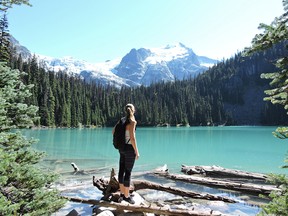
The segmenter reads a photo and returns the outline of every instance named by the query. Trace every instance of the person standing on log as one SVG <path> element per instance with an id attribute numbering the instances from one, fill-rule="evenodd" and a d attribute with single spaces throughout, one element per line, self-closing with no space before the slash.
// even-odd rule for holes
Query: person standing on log
<path id="1" fill-rule="evenodd" d="M 120 190 L 121 195 L 120 193 L 119 203 L 123 200 L 129 202 L 130 204 L 134 204 L 135 203 L 133 199 L 131 197 L 129 193 L 131 178 L 131 174 L 135 161 L 135 159 L 138 159 L 140 155 L 137 146 L 136 138 L 135 133 L 137 121 L 136 122 L 134 114 L 135 112 L 135 108 L 133 104 L 127 104 L 125 107 L 126 117 L 127 125 L 126 123 L 125 138 L 125 143 L 126 143 L 123 149 L 119 151 L 120 155 L 119 166 L 118 178 Z M 112 133 L 114 134 L 114 128 Z"/>

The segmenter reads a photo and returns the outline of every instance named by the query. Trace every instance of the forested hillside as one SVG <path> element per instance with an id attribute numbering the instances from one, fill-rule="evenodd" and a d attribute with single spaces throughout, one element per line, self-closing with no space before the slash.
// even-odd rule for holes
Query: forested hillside
<path id="1" fill-rule="evenodd" d="M 233 124 L 240 125 L 274 125 L 287 123 L 287 116 L 283 108 L 264 101 L 262 100 L 265 96 L 264 91 L 271 88 L 269 85 L 270 80 L 261 79 L 260 76 L 263 73 L 273 72 L 278 70 L 274 64 L 277 58 L 287 56 L 287 52 L 284 47 L 285 47 L 287 43 L 283 43 L 273 46 L 273 49 L 263 52 L 259 52 L 249 57 L 243 57 L 242 53 L 238 53 L 234 57 L 222 62 L 197 78 L 196 81 L 200 86 L 205 86 L 206 90 L 201 93 L 202 95 L 211 94 L 215 91 L 219 91 L 221 96 L 221 100 L 226 114 L 230 116 L 233 121 Z"/>
<path id="2" fill-rule="evenodd" d="M 233 57 L 220 63 L 194 79 L 165 83 L 152 84 L 148 87 L 126 88 L 119 89 L 112 86 L 105 86 L 95 83 L 86 83 L 79 77 L 69 76 L 64 72 L 45 71 L 37 62 L 35 57 L 24 63 L 20 56 L 11 59 L 11 66 L 27 73 L 23 78 L 24 84 L 34 84 L 33 93 L 30 103 L 39 107 L 40 120 L 37 125 L 54 127 L 107 126 L 114 125 L 116 120 L 123 114 L 123 107 L 127 102 L 135 103 L 138 125 L 148 126 L 163 125 L 244 125 L 277 125 L 287 123 L 287 116 L 282 109 L 263 101 L 264 96 L 264 90 L 269 88 L 269 81 L 260 78 L 261 73 L 276 71 L 273 62 L 275 58 L 284 55 L 284 45 L 280 44 L 269 51 L 258 53 L 250 57 L 242 57 L 241 52 Z"/>

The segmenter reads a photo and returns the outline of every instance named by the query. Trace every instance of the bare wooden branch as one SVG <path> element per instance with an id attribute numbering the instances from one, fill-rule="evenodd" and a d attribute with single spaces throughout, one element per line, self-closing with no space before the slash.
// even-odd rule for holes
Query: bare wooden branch
<path id="1" fill-rule="evenodd" d="M 251 194 L 255 194 L 259 195 L 260 194 L 267 195 L 271 193 L 273 191 L 280 191 L 280 189 L 273 185 L 264 185 L 248 183 L 238 182 L 234 182 L 226 180 L 222 180 L 204 177 L 181 175 L 180 173 L 179 175 L 175 174 L 170 174 L 166 172 L 164 173 L 155 172 L 156 175 L 160 175 L 170 179 L 187 182 L 197 184 L 204 185 L 221 188 L 240 191 L 245 192 Z"/>
<path id="2" fill-rule="evenodd" d="M 181 171 L 186 174 L 190 175 L 197 174 L 208 176 L 218 177 L 223 178 L 223 177 L 228 178 L 238 178 L 253 179 L 266 181 L 267 180 L 267 176 L 263 174 L 243 171 L 232 169 L 228 169 L 218 166 L 190 166 L 182 165 Z"/>
<path id="3" fill-rule="evenodd" d="M 225 216 L 221 213 L 212 211 L 201 212 L 193 209 L 189 210 L 184 210 L 172 209 L 165 207 L 143 206 L 145 205 L 134 205 L 121 203 L 109 202 L 101 200 L 85 199 L 81 198 L 67 197 L 63 197 L 69 200 L 69 201 L 81 203 L 94 205 L 106 207 L 112 207 L 118 210 L 127 210 L 135 212 L 143 212 L 152 213 L 160 215 L 164 215 L 183 216 Z"/>
<path id="4" fill-rule="evenodd" d="M 114 169 L 112 169 L 109 181 L 107 179 L 101 178 L 97 178 L 97 180 L 95 176 L 93 176 L 93 185 L 103 192 L 104 195 L 108 194 L 113 193 L 119 190 L 119 183 L 117 179 L 115 178 L 115 174 Z"/>

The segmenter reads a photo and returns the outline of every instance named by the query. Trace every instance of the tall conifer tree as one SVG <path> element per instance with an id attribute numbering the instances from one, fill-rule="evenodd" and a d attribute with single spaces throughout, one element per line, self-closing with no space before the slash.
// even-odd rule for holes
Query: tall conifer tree
<path id="1" fill-rule="evenodd" d="M 31 96 L 30 90 L 32 86 L 23 84 L 21 80 L 21 73 L 17 70 L 12 70 L 0 62 L 0 153 L 0 215 L 48 215 L 54 212 L 63 206 L 64 202 L 58 195 L 57 191 L 46 188 L 56 180 L 56 175 L 45 172 L 35 166 L 43 157 L 44 153 L 35 151 L 31 147 L 35 141 L 24 137 L 20 132 L 16 132 L 11 129 L 21 128 L 25 128 L 33 126 L 33 122 L 37 119 L 37 107 L 32 105 L 25 104 L 27 97 Z"/>
<path id="2" fill-rule="evenodd" d="M 4 62 L 9 63 L 10 61 L 10 44 L 9 39 L 8 22 L 6 12 L 2 13 L 2 16 L 0 20 L 0 62 Z"/>

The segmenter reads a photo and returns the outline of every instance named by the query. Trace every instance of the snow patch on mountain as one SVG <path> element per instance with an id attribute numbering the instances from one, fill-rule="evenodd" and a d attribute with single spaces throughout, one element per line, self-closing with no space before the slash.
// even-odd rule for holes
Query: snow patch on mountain
<path id="1" fill-rule="evenodd" d="M 151 51 L 152 55 L 146 58 L 145 62 L 149 64 L 155 64 L 163 62 L 163 61 L 168 62 L 179 58 L 183 58 L 189 55 L 187 47 L 180 43 L 178 43 L 174 45 L 167 45 L 166 47 L 160 48 L 147 48 Z"/>
<path id="2" fill-rule="evenodd" d="M 117 87 L 125 86 L 129 86 L 129 80 L 124 79 L 118 76 L 113 73 L 114 68 L 119 64 L 120 60 L 121 59 L 117 59 L 100 63 L 89 63 L 83 60 L 79 60 L 74 58 L 70 56 L 66 56 L 62 58 L 56 58 L 38 54 L 36 56 L 40 63 L 44 66 L 46 70 L 57 72 L 62 71 L 67 73 L 71 75 L 75 75 L 76 74 L 81 76 L 85 81 L 89 82 L 94 81 L 106 85 L 113 85 Z"/>
<path id="3" fill-rule="evenodd" d="M 57 72 L 62 71 L 64 71 L 70 74 L 79 74 L 81 71 L 86 70 L 93 70 L 94 67 L 95 69 L 95 65 L 87 62 L 83 60 L 79 60 L 74 58 L 70 56 L 66 56 L 61 58 L 56 58 L 38 54 L 36 56 L 39 61 L 43 64 L 45 65 L 46 69 Z"/>
<path id="4" fill-rule="evenodd" d="M 198 60 L 199 60 L 201 66 L 204 66 L 208 68 L 213 66 L 219 61 L 212 59 L 211 59 L 207 57 L 203 56 L 198 56 Z"/>
<path id="5" fill-rule="evenodd" d="M 116 73 L 115 68 L 117 66 L 118 66 L 121 60 L 122 59 L 118 58 L 117 59 L 105 61 L 106 62 L 98 63 L 94 64 L 94 70 L 97 71 L 105 71 L 110 73 L 111 71 L 114 75 Z"/>

